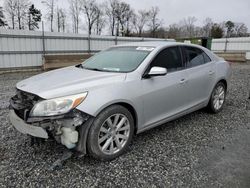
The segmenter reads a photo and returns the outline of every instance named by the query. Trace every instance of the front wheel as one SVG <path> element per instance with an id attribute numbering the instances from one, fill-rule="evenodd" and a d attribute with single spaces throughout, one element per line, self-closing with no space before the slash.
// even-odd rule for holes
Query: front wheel
<path id="1" fill-rule="evenodd" d="M 216 84 L 215 88 L 214 88 L 212 93 L 210 99 L 208 106 L 208 109 L 213 113 L 217 113 L 221 111 L 224 105 L 226 97 L 226 87 L 224 83 L 220 82 Z"/>
<path id="2" fill-rule="evenodd" d="M 133 118 L 131 114 L 127 109 L 122 106 L 118 105 L 114 105 L 107 108 L 98 115 L 94 121 L 89 131 L 87 144 L 88 148 L 88 152 L 94 157 L 100 160 L 111 160 L 119 156 L 126 151 L 130 142 L 131 142 L 134 131 L 134 122 Z"/>

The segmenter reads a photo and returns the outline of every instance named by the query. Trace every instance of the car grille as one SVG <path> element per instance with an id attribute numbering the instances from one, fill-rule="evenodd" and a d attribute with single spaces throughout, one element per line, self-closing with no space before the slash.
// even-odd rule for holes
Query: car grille
<path id="1" fill-rule="evenodd" d="M 42 100 L 39 97 L 33 94 L 31 94 L 27 92 L 22 91 L 17 89 L 16 93 L 17 94 L 10 99 L 10 104 L 11 108 L 13 108 L 16 114 L 22 119 L 26 121 L 29 114 L 35 104 L 36 103 L 40 100 Z"/>

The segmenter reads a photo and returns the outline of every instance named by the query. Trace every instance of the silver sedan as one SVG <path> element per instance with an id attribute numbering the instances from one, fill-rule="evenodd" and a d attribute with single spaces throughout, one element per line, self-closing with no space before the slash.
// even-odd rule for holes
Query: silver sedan
<path id="1" fill-rule="evenodd" d="M 115 46 L 101 52 L 81 64 L 44 73 L 27 79 L 16 84 L 17 93 L 10 101 L 11 105 L 10 118 L 11 122 L 20 132 L 44 139 L 53 138 L 70 149 L 75 149 L 84 153 L 88 153 L 99 160 L 111 160 L 125 152 L 134 135 L 205 107 L 212 113 L 217 113 L 221 111 L 225 102 L 227 89 L 231 72 L 230 64 L 207 49 L 200 46 L 173 42 L 140 42 Z"/>

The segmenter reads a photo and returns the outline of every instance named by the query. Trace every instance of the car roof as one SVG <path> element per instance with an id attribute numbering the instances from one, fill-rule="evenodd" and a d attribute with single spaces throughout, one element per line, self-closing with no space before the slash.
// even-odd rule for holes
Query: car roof
<path id="1" fill-rule="evenodd" d="M 127 47 L 131 46 L 142 47 L 152 47 L 159 50 L 165 47 L 178 46 L 184 46 L 195 47 L 200 49 L 206 52 L 212 60 L 219 60 L 220 58 L 216 55 L 206 48 L 203 47 L 199 45 L 187 43 L 171 41 L 167 41 L 168 40 L 164 41 L 159 41 L 135 42 L 121 44 L 113 47 Z"/>
<path id="2" fill-rule="evenodd" d="M 152 47 L 156 47 L 154 48 L 161 47 L 165 47 L 179 45 L 192 46 L 197 47 L 201 47 L 198 45 L 190 44 L 178 42 L 173 41 L 169 41 L 165 40 L 167 41 L 158 41 L 142 42 L 134 42 L 121 44 L 116 46 L 117 47 L 134 46 Z"/>

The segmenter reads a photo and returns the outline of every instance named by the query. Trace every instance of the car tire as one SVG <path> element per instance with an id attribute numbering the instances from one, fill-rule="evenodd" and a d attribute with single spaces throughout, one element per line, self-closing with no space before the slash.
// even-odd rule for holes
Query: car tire
<path id="1" fill-rule="evenodd" d="M 87 143 L 88 153 L 95 158 L 103 161 L 107 161 L 112 160 L 117 157 L 124 153 L 128 148 L 133 136 L 134 132 L 134 121 L 133 117 L 129 111 L 125 107 L 118 105 L 113 105 L 105 109 L 96 117 L 91 126 L 88 135 Z"/>
<path id="2" fill-rule="evenodd" d="M 210 99 L 207 107 L 210 112 L 213 113 L 219 113 L 223 108 L 226 98 L 226 87 L 224 83 L 222 82 L 218 82 L 214 88 L 210 97 Z"/>

